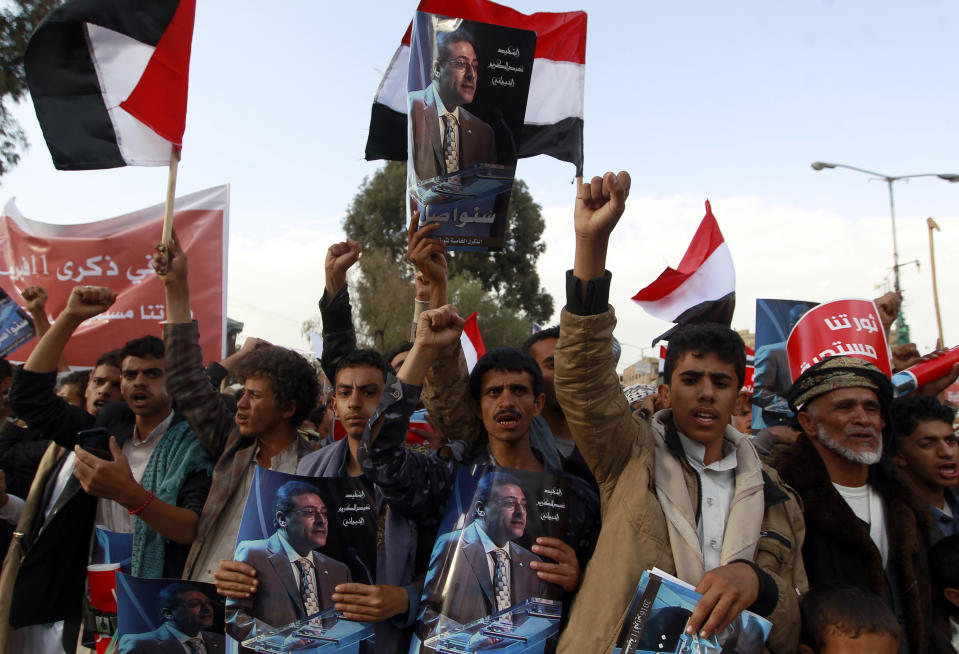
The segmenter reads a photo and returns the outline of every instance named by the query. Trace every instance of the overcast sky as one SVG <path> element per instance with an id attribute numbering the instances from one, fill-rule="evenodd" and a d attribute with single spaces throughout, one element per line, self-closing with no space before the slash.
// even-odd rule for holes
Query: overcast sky
<path id="1" fill-rule="evenodd" d="M 738 305 L 732 326 L 753 329 L 757 296 L 825 301 L 841 297 L 875 297 L 891 276 L 892 244 L 886 184 L 852 171 L 810 169 L 812 160 L 839 162 L 892 175 L 959 172 L 959 96 L 954 66 L 959 21 L 954 3 L 870 1 L 794 2 L 774 1 L 560 4 L 517 0 L 505 3 L 523 12 L 584 9 L 589 14 L 585 112 L 585 157 L 587 176 L 610 169 L 630 171 L 635 185 L 609 257 L 624 365 L 636 360 L 667 324 L 644 313 L 628 299 L 682 255 L 710 200 L 736 264 Z M 177 191 L 182 194 L 225 183 L 231 184 L 228 314 L 246 324 L 244 333 L 305 350 L 299 324 L 314 314 L 323 283 L 323 258 L 328 244 L 343 237 L 340 221 L 359 184 L 382 164 L 363 160 L 371 101 L 416 5 L 410 2 L 321 3 L 291 0 L 266 10 L 262 4 L 201 0 L 197 8 L 186 135 Z M 166 169 L 133 168 L 86 172 L 55 171 L 28 101 L 15 111 L 33 144 L 16 169 L 0 180 L 0 203 L 13 196 L 27 218 L 56 223 L 96 221 L 163 201 Z M 959 260 L 959 185 L 927 177 L 895 184 L 900 260 L 920 263 L 902 268 L 906 315 L 921 350 L 932 348 L 936 335 L 925 218 L 932 215 L 944 230 L 936 235 L 938 277 L 947 345 L 959 343 Z M 543 283 L 562 307 L 564 271 L 572 265 L 573 166 L 543 156 L 519 161 L 517 172 L 545 211 L 547 251 L 538 264 Z"/>

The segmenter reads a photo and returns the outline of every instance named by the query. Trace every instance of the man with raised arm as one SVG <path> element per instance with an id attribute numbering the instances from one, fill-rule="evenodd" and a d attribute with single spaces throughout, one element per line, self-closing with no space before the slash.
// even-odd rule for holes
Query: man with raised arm
<path id="1" fill-rule="evenodd" d="M 260 345 L 255 339 L 248 339 L 238 355 L 223 362 L 245 385 L 234 416 L 210 382 L 204 370 L 197 323 L 190 316 L 187 258 L 175 235 L 168 247 L 158 246 L 153 262 L 165 288 L 167 322 L 164 326 L 164 339 L 167 345 L 169 391 L 215 463 L 210 494 L 201 514 L 196 538 L 186 563 L 183 577 L 213 583 L 215 571 L 221 560 L 233 558 L 237 535 L 256 465 L 291 474 L 295 472 L 299 460 L 312 450 L 306 439 L 298 436 L 296 429 L 314 407 L 318 397 L 318 385 L 313 368 L 302 356 L 280 347 Z"/>
<path id="2" fill-rule="evenodd" d="M 166 373 L 163 342 L 150 335 L 129 341 L 120 352 L 121 373 L 120 392 L 124 401 L 104 405 L 96 417 L 54 395 L 57 362 L 72 333 L 86 320 L 106 311 L 117 297 L 109 288 L 82 286 L 72 290 L 65 308 L 16 374 L 11 394 L 11 404 L 25 422 L 74 454 L 73 478 L 58 474 L 42 519 L 21 542 L 26 552 L 14 586 L 9 623 L 15 627 L 44 624 L 79 616 L 90 532 L 96 523 L 112 531 L 133 534 L 133 574 L 144 577 L 178 577 L 182 572 L 186 554 L 196 532 L 198 518 L 209 489 L 212 464 L 182 416 L 174 411 L 165 385 Z M 102 428 L 92 442 L 80 437 L 79 431 Z M 94 378 L 106 366 L 102 364 L 95 369 Z M 85 496 L 101 498 L 94 505 Z"/>
<path id="3" fill-rule="evenodd" d="M 420 388 L 438 353 L 458 341 L 464 320 L 448 305 L 421 313 L 414 344 L 396 377 L 390 376 L 356 452 L 366 477 L 375 483 L 393 510 L 421 524 L 435 524 L 439 521 L 460 464 L 489 464 L 533 471 L 556 470 L 543 464 L 529 445 L 529 424 L 542 408 L 543 396 L 541 375 L 536 362 L 518 350 L 505 348 L 487 353 L 477 364 L 470 379 L 472 407 L 481 414 L 488 433 L 488 447 L 482 454 L 463 459 L 464 443 L 458 442 L 428 455 L 403 448 L 409 417 L 419 400 Z M 595 524 L 585 519 L 596 514 L 595 494 L 590 504 L 590 489 L 584 481 L 574 477 L 572 483 L 571 517 L 566 539 L 539 537 L 532 549 L 535 554 L 557 562 L 536 561 L 530 564 L 540 580 L 556 584 L 569 593 L 575 592 L 579 577 L 578 553 L 591 549 Z M 432 598 L 433 594 L 428 586 L 425 593 Z"/>
<path id="4" fill-rule="evenodd" d="M 596 478 L 601 494 L 603 528 L 558 648 L 561 653 L 611 652 L 642 572 L 656 566 L 693 584 L 701 595 L 686 629 L 705 638 L 722 631 L 746 608 L 766 617 L 775 625 L 767 645 L 772 652 L 795 652 L 799 631 L 798 594 L 807 587 L 800 554 L 803 535 L 802 517 L 794 493 L 779 482 L 775 472 L 763 467 L 748 438 L 728 426 L 745 370 L 745 350 L 740 336 L 719 324 L 688 327 L 672 336 L 666 358 L 664 392 L 672 408 L 657 412 L 651 422 L 634 419 L 615 372 L 612 343 L 615 316 L 608 303 L 610 276 L 605 267 L 609 237 L 623 212 L 630 185 L 629 174 L 622 172 L 579 184 L 575 208 L 576 247 L 573 271 L 567 274 L 567 304 L 561 315 L 561 332 L 555 355 L 555 389 L 573 437 Z"/>

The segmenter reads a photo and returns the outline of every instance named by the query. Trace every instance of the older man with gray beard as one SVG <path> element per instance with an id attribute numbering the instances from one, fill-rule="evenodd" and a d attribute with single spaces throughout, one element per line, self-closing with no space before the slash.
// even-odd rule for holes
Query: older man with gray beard
<path id="1" fill-rule="evenodd" d="M 884 432 L 889 422 L 888 413 L 893 394 L 890 379 L 872 364 L 850 357 L 832 357 L 808 369 L 793 385 L 786 395 L 803 431 L 796 442 L 781 452 L 774 463 L 784 480 L 796 490 L 803 500 L 806 525 L 803 557 L 811 589 L 824 584 L 851 585 L 881 597 L 890 606 L 905 630 L 902 652 L 922 653 L 927 646 L 930 599 L 930 582 L 926 558 L 930 518 L 924 504 L 889 460 L 882 457 Z"/>

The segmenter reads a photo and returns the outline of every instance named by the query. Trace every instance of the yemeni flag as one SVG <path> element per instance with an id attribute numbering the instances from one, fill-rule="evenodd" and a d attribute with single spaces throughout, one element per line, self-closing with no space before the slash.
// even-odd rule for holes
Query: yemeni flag
<path id="1" fill-rule="evenodd" d="M 673 328 L 653 340 L 653 345 L 660 340 L 666 340 L 680 326 L 685 324 L 713 322 L 730 326 L 735 304 L 735 273 L 732 258 L 712 211 L 710 203 L 706 201 L 706 213 L 677 269 L 667 268 L 654 282 L 641 290 L 632 298 L 647 312 L 657 317 L 678 324 Z"/>
<path id="2" fill-rule="evenodd" d="M 583 12 L 551 13 L 545 12 L 526 15 L 509 8 L 484 0 L 421 0 L 418 11 L 522 29 L 536 31 L 537 39 L 525 118 L 518 153 L 520 158 L 544 154 L 575 164 L 578 176 L 583 174 L 583 126 L 584 88 L 587 15 Z M 391 61 L 377 91 L 373 105 L 365 156 L 367 160 L 382 160 L 407 161 L 407 83 L 410 55 L 411 23 Z"/>
<path id="3" fill-rule="evenodd" d="M 180 148 L 185 126 L 190 56 L 196 0 L 70 0 L 47 16 L 32 35 L 24 59 L 27 81 L 42 131 L 57 170 L 84 170 L 120 167 L 128 165 L 165 166 L 171 162 L 171 147 Z"/>
<path id="4" fill-rule="evenodd" d="M 487 352 L 480 333 L 478 325 L 478 314 L 475 312 L 466 319 L 463 331 L 461 335 L 461 345 L 463 349 L 467 364 L 468 370 L 471 372 L 477 361 Z"/>

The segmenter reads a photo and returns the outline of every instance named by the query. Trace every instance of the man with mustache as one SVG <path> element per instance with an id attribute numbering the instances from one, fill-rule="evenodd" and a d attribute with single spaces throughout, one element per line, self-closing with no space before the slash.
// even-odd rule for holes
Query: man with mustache
<path id="1" fill-rule="evenodd" d="M 409 93 L 410 121 L 416 177 L 418 181 L 466 169 L 480 163 L 497 163 L 494 133 L 489 125 L 460 106 L 472 102 L 477 88 L 479 67 L 472 39 L 465 29 L 461 28 L 451 32 L 438 32 L 437 37 L 437 58 L 433 63 L 431 84 L 425 89 Z"/>
<path id="2" fill-rule="evenodd" d="M 226 609 L 227 633 L 239 642 L 255 636 L 263 630 L 286 626 L 296 620 L 310 616 L 332 605 L 332 596 L 335 585 L 350 582 L 349 568 L 342 563 L 314 551 L 327 543 L 329 521 L 327 509 L 317 489 L 307 482 L 289 481 L 277 491 L 274 502 L 274 525 L 277 531 L 268 539 L 240 542 L 236 550 L 236 560 L 250 565 L 257 570 L 258 590 L 251 598 L 228 600 Z"/>
<path id="3" fill-rule="evenodd" d="M 811 588 L 825 584 L 850 585 L 881 597 L 904 627 L 903 652 L 924 652 L 928 640 L 931 593 L 927 559 L 930 512 L 889 458 L 883 458 L 884 431 L 889 424 L 889 412 L 893 394 L 890 379 L 872 364 L 853 357 L 832 357 L 807 369 L 787 392 L 787 399 L 803 430 L 796 442 L 780 453 L 774 463 L 785 481 L 802 496 L 807 531 L 802 553 Z"/>

